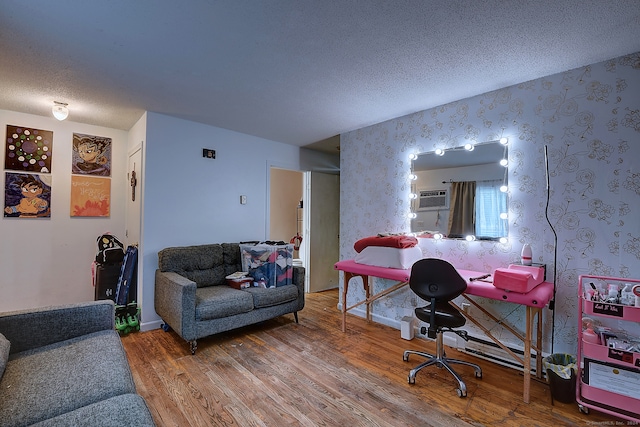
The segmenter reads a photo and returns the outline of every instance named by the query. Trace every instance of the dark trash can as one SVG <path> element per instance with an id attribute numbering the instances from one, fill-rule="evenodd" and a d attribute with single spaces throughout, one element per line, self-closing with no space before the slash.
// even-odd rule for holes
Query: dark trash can
<path id="1" fill-rule="evenodd" d="M 575 402 L 576 388 L 576 373 L 577 369 L 576 362 L 576 357 L 572 355 L 556 353 L 548 356 L 543 360 L 543 366 L 546 371 L 547 376 L 547 380 L 550 386 L 552 401 L 557 400 L 564 403 L 571 403 Z"/>

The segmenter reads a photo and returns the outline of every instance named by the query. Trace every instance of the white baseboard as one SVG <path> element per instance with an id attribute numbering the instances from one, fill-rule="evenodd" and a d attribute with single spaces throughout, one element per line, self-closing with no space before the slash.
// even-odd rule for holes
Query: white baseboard
<path id="1" fill-rule="evenodd" d="M 156 320 L 154 321 L 148 322 L 144 322 L 140 324 L 140 331 L 147 331 L 156 329 L 161 328 L 161 326 L 164 322 L 161 320 Z"/>

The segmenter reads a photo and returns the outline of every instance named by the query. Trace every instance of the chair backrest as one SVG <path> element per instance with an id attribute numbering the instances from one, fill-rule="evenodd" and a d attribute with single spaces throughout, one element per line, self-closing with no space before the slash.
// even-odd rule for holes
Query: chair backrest
<path id="1" fill-rule="evenodd" d="M 426 258 L 418 261 L 413 264 L 409 281 L 410 287 L 419 297 L 427 301 L 434 299 L 440 301 L 449 301 L 460 295 L 466 290 L 467 284 L 466 280 L 462 278 L 453 265 L 446 261 L 441 259 L 431 258 Z"/>

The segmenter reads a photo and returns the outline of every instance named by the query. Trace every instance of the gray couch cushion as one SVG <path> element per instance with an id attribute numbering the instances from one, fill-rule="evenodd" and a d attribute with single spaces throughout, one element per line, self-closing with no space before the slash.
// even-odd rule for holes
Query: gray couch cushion
<path id="1" fill-rule="evenodd" d="M 181 275 L 195 282 L 198 287 L 202 287 L 225 284 L 225 276 L 241 270 L 239 245 L 232 243 L 218 244 L 198 245 L 182 247 L 172 247 L 161 250 L 158 254 L 158 268 L 164 272 L 170 271 Z"/>
<path id="2" fill-rule="evenodd" d="M 9 357 L 10 347 L 10 343 L 5 336 L 0 333 L 0 380 L 2 377 Z"/>
<path id="3" fill-rule="evenodd" d="M 252 297 L 249 293 L 226 286 L 210 286 L 196 289 L 196 320 L 201 321 L 222 318 L 251 311 L 254 307 Z"/>
<path id="4" fill-rule="evenodd" d="M 266 289 L 265 288 L 253 287 L 243 290 L 253 295 L 253 304 L 255 308 L 259 308 L 268 307 L 281 304 L 295 300 L 298 296 L 298 289 L 296 285 L 287 285 L 279 287 Z"/>
<path id="5" fill-rule="evenodd" d="M 131 394 L 126 394 L 107 399 L 75 410 L 71 412 L 37 423 L 32 426 L 43 427 L 80 427 L 84 426 L 89 427 L 99 426 L 104 427 L 138 427 L 155 426 L 154 422 L 149 410 L 144 401 L 139 395 Z"/>
<path id="6" fill-rule="evenodd" d="M 0 385 L 0 418 L 4 427 L 27 425 L 45 420 L 112 397 L 128 393 L 135 393 L 135 387 L 120 338 L 115 331 L 107 330 L 11 355 Z"/>

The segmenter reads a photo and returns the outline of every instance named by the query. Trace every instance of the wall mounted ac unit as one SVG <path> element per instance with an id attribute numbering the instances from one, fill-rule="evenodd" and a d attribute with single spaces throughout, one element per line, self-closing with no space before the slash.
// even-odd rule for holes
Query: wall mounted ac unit
<path id="1" fill-rule="evenodd" d="M 449 209 L 449 197 L 447 188 L 440 190 L 420 190 L 418 200 L 419 204 L 418 205 L 417 211 L 422 211 L 442 209 Z"/>

